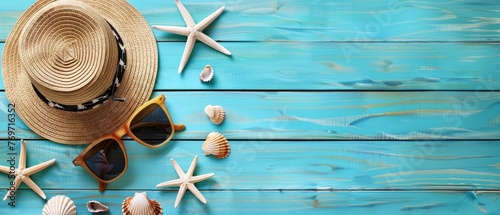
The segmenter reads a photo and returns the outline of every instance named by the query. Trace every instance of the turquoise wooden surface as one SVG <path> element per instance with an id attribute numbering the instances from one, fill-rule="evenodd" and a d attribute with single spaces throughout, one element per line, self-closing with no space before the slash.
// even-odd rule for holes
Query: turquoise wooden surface
<path id="1" fill-rule="evenodd" d="M 223 55 L 202 44 L 197 45 L 192 54 L 193 61 L 189 61 L 182 75 L 169 71 L 176 71 L 184 48 L 184 42 L 159 42 L 159 72 L 155 88 L 160 91 L 169 90 L 323 90 L 470 90 L 493 91 L 500 87 L 500 57 L 498 53 L 500 45 L 496 43 L 477 44 L 465 43 L 395 43 L 389 47 L 383 43 L 325 43 L 305 42 L 297 43 L 275 42 L 222 42 L 223 45 L 233 52 L 232 57 Z M 205 83 L 198 81 L 200 70 L 207 64 L 211 64 L 216 71 L 213 82 Z M 4 89 L 2 81 L 0 89 Z M 0 46 L 3 49 L 3 42 Z"/>
<path id="2" fill-rule="evenodd" d="M 225 12 L 207 30 L 213 39 L 225 41 L 376 41 L 498 41 L 499 15 L 497 0 L 462 0 L 458 1 L 446 0 L 437 2 L 430 0 L 419 1 L 399 0 L 381 0 L 370 2 L 362 0 L 314 0 L 305 2 L 300 0 L 255 0 L 251 2 L 243 0 L 193 0 L 182 2 L 192 15 L 195 21 L 199 21 L 222 6 L 226 6 Z M 140 10 L 151 25 L 185 25 L 173 1 L 167 0 L 131 0 L 130 3 Z M 34 0 L 17 1 L 15 5 L 7 2 L 1 4 L 3 12 L 0 17 L 3 21 L 0 30 L 0 39 L 5 39 L 16 19 Z M 184 41 L 183 37 L 155 31 L 159 41 Z"/>
<path id="3" fill-rule="evenodd" d="M 382 191 L 351 192 L 347 191 L 328 192 L 320 191 L 299 191 L 277 192 L 253 191 L 233 191 L 229 192 L 217 191 L 204 191 L 204 195 L 211 202 L 207 205 L 199 204 L 198 200 L 190 193 L 186 193 L 185 198 L 178 208 L 173 208 L 176 192 L 152 192 L 148 190 L 148 197 L 159 201 L 162 205 L 164 214 L 298 214 L 338 214 L 342 215 L 355 214 L 422 214 L 439 215 L 452 213 L 473 215 L 498 214 L 498 193 L 462 191 L 440 192 L 430 191 L 420 192 L 414 191 L 404 192 Z M 58 191 L 50 190 L 46 192 L 51 196 L 56 195 L 71 196 L 74 201 L 81 202 L 91 198 L 107 204 L 112 212 L 107 214 L 121 214 L 121 207 L 122 197 L 133 195 L 134 191 L 123 190 L 119 191 L 109 191 L 106 197 L 96 196 L 82 190 L 68 190 Z M 35 198 L 28 198 L 28 190 L 19 192 L 19 197 L 28 199 L 18 204 L 24 208 L 11 209 L 12 213 L 25 214 L 26 209 L 37 212 L 32 214 L 39 214 L 45 201 Z M 84 205 L 77 205 L 78 214 L 89 214 Z"/>
<path id="4" fill-rule="evenodd" d="M 452 213 L 473 215 L 498 214 L 498 193 L 486 192 L 457 191 L 445 192 L 426 191 L 422 192 L 413 191 L 405 192 L 381 191 L 354 192 L 344 191 L 331 192 L 317 191 L 299 191 L 277 192 L 253 191 L 233 191 L 229 192 L 217 191 L 204 191 L 204 195 L 211 202 L 207 205 L 199 204 L 198 200 L 190 193 L 186 193 L 185 198 L 178 208 L 173 208 L 176 192 L 152 192 L 148 190 L 148 197 L 159 201 L 162 205 L 164 214 L 281 214 L 338 214 L 342 215 L 355 214 L 422 214 L 439 215 Z M 107 214 L 121 214 L 121 207 L 122 197 L 133 195 L 134 191 L 123 190 L 119 191 L 109 191 L 106 197 L 96 196 L 82 190 L 68 190 L 58 191 L 50 190 L 46 192 L 51 196 L 60 195 L 71 196 L 74 201 L 82 202 L 91 198 L 107 204 L 113 212 Z M 25 209 L 19 208 L 11 209 L 12 213 L 25 214 L 26 209 L 38 212 L 32 214 L 40 214 L 40 208 L 44 206 L 44 201 L 36 198 L 29 198 L 28 191 L 22 190 L 19 195 L 27 200 L 19 203 Z M 84 205 L 77 205 L 78 214 L 89 214 Z"/>
<path id="5" fill-rule="evenodd" d="M 169 108 L 174 122 L 183 123 L 188 126 L 185 130 L 176 134 L 175 139 L 203 139 L 212 130 L 220 131 L 232 139 L 281 139 L 320 140 L 324 139 L 337 140 L 341 139 L 374 140 L 401 139 L 498 139 L 500 135 L 500 124 L 498 114 L 500 107 L 498 92 L 477 92 L 473 91 L 457 92 L 443 91 L 423 92 L 318 92 L 244 92 L 230 91 L 212 92 L 208 95 L 206 91 L 159 91 L 166 95 L 166 104 Z M 220 105 L 227 111 L 227 118 L 221 126 L 213 125 L 204 113 L 204 108 L 207 104 Z M 31 131 L 18 119 L 19 130 L 16 137 L 23 138 L 40 138 Z M 7 104 L 5 93 L 1 93 L 0 98 L 6 108 Z M 7 117 L 0 120 L 7 125 Z"/>
<path id="6" fill-rule="evenodd" d="M 500 185 L 498 180 L 500 164 L 499 145 L 494 141 L 318 141 L 313 142 L 295 141 L 242 141 L 232 140 L 231 159 L 220 160 L 212 157 L 199 156 L 199 164 L 196 170 L 198 174 L 215 172 L 217 176 L 197 186 L 201 189 L 216 190 L 334 190 L 386 190 L 397 189 L 418 190 L 445 189 L 465 191 L 473 189 L 495 191 Z M 163 181 L 175 179 L 176 174 L 168 159 L 174 158 L 182 168 L 187 168 L 195 155 L 202 155 L 201 140 L 194 141 L 176 140 L 159 149 L 150 149 L 128 139 L 125 143 L 130 161 L 126 174 L 115 182 L 108 185 L 108 190 L 156 190 L 155 185 Z M 53 158 L 57 159 L 57 163 L 45 170 L 32 176 L 39 186 L 46 189 L 96 189 L 96 182 L 82 168 L 74 168 L 71 162 L 86 146 L 63 146 L 43 140 L 26 141 L 28 157 L 28 166 Z M 7 184 L 10 179 L 2 177 L 0 183 Z M 54 187 L 63 176 L 65 182 Z M 175 188 L 165 188 L 162 190 L 175 190 Z M 2 150 L 8 150 L 3 145 Z"/>
<path id="7" fill-rule="evenodd" d="M 48 196 L 67 195 L 76 202 L 79 214 L 87 214 L 84 204 L 89 200 L 98 200 L 110 206 L 112 214 L 121 214 L 121 201 L 135 192 L 144 192 L 161 203 L 165 214 L 478 214 L 500 214 L 500 75 L 499 0 L 421 1 L 385 0 L 378 1 L 344 0 L 318 1 L 282 0 L 230 1 L 183 0 L 184 4 L 197 22 L 221 6 L 226 6 L 226 10 L 205 32 L 234 53 L 230 58 L 198 43 L 182 75 L 177 74 L 178 63 L 182 54 L 185 38 L 154 30 L 159 46 L 159 71 L 154 94 L 166 94 L 166 104 L 175 122 L 186 124 L 187 128 L 175 136 L 173 141 L 160 149 L 149 149 L 127 138 L 125 143 L 129 157 L 129 166 L 126 174 L 108 187 L 104 193 L 98 193 L 96 181 L 81 168 L 72 167 L 71 161 L 84 149 L 85 145 L 67 146 L 45 140 L 32 132 L 21 120 L 16 119 L 17 137 L 27 139 L 28 166 L 54 158 L 57 163 L 32 177 Z M 177 187 L 156 189 L 155 184 L 175 178 L 175 172 L 168 159 L 174 158 L 185 171 L 196 154 L 200 156 L 195 174 L 216 173 L 214 177 L 197 185 L 207 199 L 207 206 L 201 203 L 188 191 L 178 208 L 173 208 Z M 185 25 L 172 0 L 130 0 L 152 25 Z M 0 214 L 40 214 L 45 201 L 22 184 L 17 196 L 15 209 L 4 202 L 0 204 Z M 23 0 L 15 2 L 0 1 L 0 49 L 15 21 L 34 0 Z M 203 156 L 201 145 L 207 133 L 217 130 L 228 137 L 232 148 L 231 156 L 223 160 Z M 0 83 L 0 126 L 0 165 L 6 165 L 7 143 L 7 99 Z M 213 125 L 202 111 L 207 104 L 222 105 L 227 111 L 226 121 L 220 126 Z M 197 78 L 205 64 L 211 64 L 215 70 L 214 81 L 202 84 Z M 4 192 L 9 182 L 7 175 L 0 175 L 0 189 Z"/>

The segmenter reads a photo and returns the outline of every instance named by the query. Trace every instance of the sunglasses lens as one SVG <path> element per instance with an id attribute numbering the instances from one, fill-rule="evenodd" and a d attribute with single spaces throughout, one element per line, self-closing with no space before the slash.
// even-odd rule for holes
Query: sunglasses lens
<path id="1" fill-rule="evenodd" d="M 85 154 L 85 163 L 94 174 L 101 179 L 108 181 L 113 179 L 120 175 L 124 171 L 125 167 L 125 156 L 123 151 L 119 144 L 116 140 L 112 139 L 105 139 L 96 145 Z"/>
<path id="2" fill-rule="evenodd" d="M 146 143 L 150 145 L 156 145 L 160 144 L 164 142 L 171 136 L 172 132 L 172 126 L 168 117 L 162 107 L 156 104 L 151 104 L 145 108 L 135 116 L 130 125 L 131 131 L 135 136 Z"/>

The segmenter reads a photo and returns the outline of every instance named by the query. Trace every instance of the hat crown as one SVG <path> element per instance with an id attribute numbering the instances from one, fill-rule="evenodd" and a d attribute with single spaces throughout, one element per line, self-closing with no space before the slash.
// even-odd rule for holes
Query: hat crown
<path id="1" fill-rule="evenodd" d="M 35 13 L 25 26 L 22 32 L 19 42 L 19 54 L 24 68 L 33 86 L 47 99 L 58 103 L 70 105 L 79 104 L 90 101 L 101 95 L 112 85 L 118 61 L 117 43 L 111 27 L 107 21 L 90 7 L 78 1 L 66 0 L 59 0 L 47 5 Z"/>
<path id="2" fill-rule="evenodd" d="M 75 45 L 73 44 L 77 41 L 72 41 L 64 46 L 54 54 L 56 55 L 58 61 L 54 61 L 63 63 L 63 65 L 65 65 L 76 62 L 77 57 L 75 55 L 75 49 L 74 51 Z"/>

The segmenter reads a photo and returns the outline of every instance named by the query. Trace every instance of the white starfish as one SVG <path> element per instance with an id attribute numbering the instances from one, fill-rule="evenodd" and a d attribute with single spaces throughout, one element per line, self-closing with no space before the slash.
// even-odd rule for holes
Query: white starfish
<path id="1" fill-rule="evenodd" d="M 43 163 L 37 164 L 37 165 L 26 168 L 26 152 L 24 140 L 21 140 L 21 144 L 19 161 L 18 168 L 11 172 L 9 167 L 4 166 L 0 166 L 0 171 L 7 174 L 11 174 L 15 176 L 13 187 L 14 187 L 14 192 L 16 191 L 22 182 L 23 182 L 43 199 L 47 199 L 44 193 L 35 183 L 35 182 L 30 179 L 29 176 L 38 172 L 42 170 L 55 163 L 56 159 L 52 159 Z M 4 202 L 9 196 L 12 190 L 8 189 L 6 196 L 3 199 Z M 14 162 L 16 160 L 11 158 Z"/>
<path id="2" fill-rule="evenodd" d="M 214 173 L 211 173 L 192 177 L 198 158 L 197 154 L 193 160 L 187 172 L 185 174 L 175 160 L 172 158 L 170 159 L 173 165 L 175 170 L 179 177 L 179 179 L 177 179 L 161 183 L 156 185 L 157 188 L 171 186 L 180 186 L 178 194 L 175 203 L 174 207 L 177 207 L 185 192 L 187 188 L 202 202 L 206 204 L 206 200 L 201 193 L 193 184 L 207 179 L 215 175 Z"/>
<path id="3" fill-rule="evenodd" d="M 222 46 L 202 32 L 206 27 L 210 24 L 221 14 L 225 7 L 223 6 L 213 13 L 201 21 L 200 23 L 196 24 L 190 14 L 184 6 L 179 0 L 174 0 L 187 26 L 188 27 L 170 26 L 163 26 L 153 25 L 152 27 L 156 29 L 180 35 L 188 36 L 187 40 L 183 55 L 181 59 L 178 71 L 180 73 L 182 72 L 184 67 L 188 60 L 196 41 L 199 40 L 209 46 L 227 55 L 231 55 L 231 52 L 230 52 Z"/>

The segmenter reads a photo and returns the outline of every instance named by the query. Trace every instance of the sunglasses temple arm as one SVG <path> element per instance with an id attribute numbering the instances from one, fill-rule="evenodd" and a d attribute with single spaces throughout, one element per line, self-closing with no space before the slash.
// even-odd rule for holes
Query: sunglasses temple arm
<path id="1" fill-rule="evenodd" d="M 174 124 L 174 130 L 182 130 L 186 127 L 185 126 L 184 124 Z"/>
<path id="2" fill-rule="evenodd" d="M 107 183 L 104 183 L 99 181 L 99 185 L 98 188 L 99 186 L 99 191 L 102 192 L 106 189 L 107 185 Z"/>

